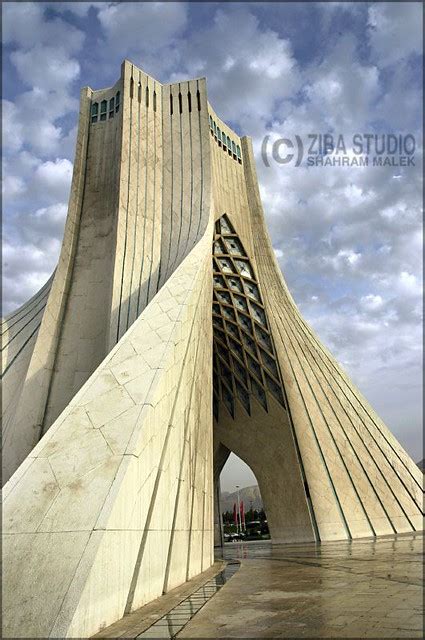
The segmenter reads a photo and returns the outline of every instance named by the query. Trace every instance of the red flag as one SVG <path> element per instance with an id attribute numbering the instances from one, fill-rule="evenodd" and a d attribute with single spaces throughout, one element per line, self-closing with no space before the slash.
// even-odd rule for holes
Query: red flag
<path id="1" fill-rule="evenodd" d="M 233 514 L 234 523 L 237 525 L 238 524 L 237 511 L 236 503 L 234 503 Z"/>
<path id="2" fill-rule="evenodd" d="M 241 525 L 244 529 L 245 527 L 245 518 L 244 505 L 243 501 L 241 501 L 240 506 L 240 519 Z"/>

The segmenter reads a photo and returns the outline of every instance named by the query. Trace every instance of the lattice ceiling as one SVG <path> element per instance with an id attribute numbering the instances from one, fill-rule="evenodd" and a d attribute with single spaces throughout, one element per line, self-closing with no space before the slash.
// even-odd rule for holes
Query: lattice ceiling
<path id="1" fill-rule="evenodd" d="M 214 389 L 214 416 L 218 421 L 220 400 L 234 419 L 235 413 L 235 398 L 239 401 L 250 416 L 253 398 L 267 412 L 270 393 L 285 408 L 284 397 L 279 369 L 258 282 L 251 264 L 244 249 L 227 216 L 223 215 L 216 223 L 213 247 L 213 320 L 214 338 L 213 361 Z"/>

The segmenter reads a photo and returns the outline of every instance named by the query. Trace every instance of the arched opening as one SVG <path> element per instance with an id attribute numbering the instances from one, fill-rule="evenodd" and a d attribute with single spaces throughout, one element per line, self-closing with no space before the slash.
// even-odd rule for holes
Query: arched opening
<path id="1" fill-rule="evenodd" d="M 260 284 L 250 259 L 228 216 L 224 214 L 216 221 L 213 245 L 213 302 L 212 306 L 213 340 L 214 477 L 217 514 L 219 477 L 231 451 L 249 466 L 256 478 L 264 504 L 272 540 L 287 542 L 315 541 L 315 519 L 308 488 L 279 367 L 276 350 Z"/>
<path id="2" fill-rule="evenodd" d="M 229 543 L 237 541 L 270 540 L 270 534 L 265 507 L 257 479 L 251 468 L 246 463 L 233 453 L 229 451 L 229 455 L 223 465 L 219 477 L 216 495 L 215 524 L 215 545 L 220 546 L 225 543 Z"/>

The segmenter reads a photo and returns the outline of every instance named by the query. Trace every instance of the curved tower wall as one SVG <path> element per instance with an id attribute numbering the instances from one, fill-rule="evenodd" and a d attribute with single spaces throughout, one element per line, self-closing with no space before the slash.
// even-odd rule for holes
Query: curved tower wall
<path id="1" fill-rule="evenodd" d="M 120 80 L 115 86 L 108 90 L 91 92 L 91 104 L 107 101 L 107 120 L 87 125 L 87 145 L 82 200 L 79 212 L 79 225 L 77 245 L 71 268 L 70 284 L 50 381 L 46 406 L 40 435 L 44 434 L 103 359 L 108 351 L 111 299 L 111 281 L 115 264 L 111 257 L 115 254 L 117 205 L 119 190 L 119 177 L 122 129 L 121 107 L 109 118 L 110 99 L 122 92 L 122 84 Z"/>
<path id="2" fill-rule="evenodd" d="M 265 305 L 274 338 L 291 420 L 307 482 L 318 530 L 316 536 L 321 540 L 374 536 L 423 530 L 423 476 L 418 468 L 347 376 L 329 352 L 320 342 L 299 312 L 287 287 L 270 244 L 259 194 L 252 148 L 249 139 L 243 139 L 243 146 L 246 163 L 246 178 L 258 276 L 265 289 Z"/>
<path id="3" fill-rule="evenodd" d="M 4 579 L 8 586 L 4 601 L 4 633 L 10 637 L 86 637 L 208 568 L 213 561 L 212 400 L 211 272 L 210 241 L 212 232 L 211 177 L 205 80 L 162 86 L 126 60 L 116 86 L 101 91 L 83 90 L 70 202 L 59 263 L 51 283 L 5 323 L 10 326 L 26 314 L 32 321 L 16 338 L 17 358 L 5 358 L 4 380 L 10 419 L 3 454 L 5 481 L 11 476 L 4 488 Z M 119 110 L 109 119 L 109 103 L 120 92 Z M 106 118 L 100 119 L 102 100 L 107 100 Z M 98 103 L 97 121 L 92 114 L 93 104 Z"/>
<path id="4" fill-rule="evenodd" d="M 112 88 L 96 91 L 84 89 L 81 95 L 79 127 L 72 185 L 63 245 L 48 304 L 43 316 L 34 353 L 30 354 L 31 344 L 25 345 L 25 352 L 5 374 L 4 405 L 10 407 L 4 427 L 7 431 L 3 441 L 3 483 L 9 478 L 111 349 L 127 330 L 205 232 L 210 210 L 210 177 L 208 127 L 206 118 L 201 116 L 207 112 L 205 79 L 163 86 L 126 60 L 119 80 Z M 102 100 L 106 102 L 105 120 L 101 119 Z M 91 116 L 94 103 L 98 105 L 97 118 Z M 24 334 L 14 343 L 20 346 Z M 23 360 L 31 362 L 25 369 Z M 12 378 L 20 383 L 7 383 Z M 116 101 L 119 91 L 119 108 Z"/>
<path id="5" fill-rule="evenodd" d="M 19 309 L 2 322 L 1 338 L 2 342 L 2 369 L 3 373 L 2 388 L 3 401 L 2 408 L 2 435 L 3 449 L 7 450 L 10 442 L 14 437 L 13 421 L 31 359 L 51 287 L 52 277 L 43 288 Z M 16 461 L 10 461 L 13 465 Z"/>
<path id="6" fill-rule="evenodd" d="M 78 243 L 81 207 L 83 202 L 90 112 L 91 90 L 87 88 L 81 90 L 80 101 L 79 122 L 74 163 L 74 168 L 63 241 L 57 267 L 53 276 L 49 292 L 37 330 L 37 338 L 31 347 L 19 338 L 19 355 L 10 368 L 2 366 L 3 408 L 11 406 L 7 419 L 2 421 L 2 472 L 3 482 L 7 481 L 38 441 L 41 436 L 53 369 L 68 295 L 71 284 L 73 263 Z M 18 368 L 22 373 L 20 384 L 21 390 L 19 396 L 11 403 L 9 379 L 17 377 Z M 27 358 L 28 366 L 23 366 L 23 358 Z"/>
<path id="7" fill-rule="evenodd" d="M 3 493 L 3 633 L 4 637 L 86 638 L 204 570 L 213 564 L 212 398 L 210 301 L 211 297 L 210 230 L 186 258 L 88 380 L 6 484 Z"/>

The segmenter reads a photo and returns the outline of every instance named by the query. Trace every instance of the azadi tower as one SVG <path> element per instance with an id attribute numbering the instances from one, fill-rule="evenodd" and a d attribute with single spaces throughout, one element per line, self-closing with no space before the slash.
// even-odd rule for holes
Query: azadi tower
<path id="1" fill-rule="evenodd" d="M 87 637 L 209 567 L 213 563 L 215 487 L 230 450 L 244 460 L 256 474 L 267 513 L 272 539 L 281 542 L 346 540 L 408 532 L 422 529 L 422 474 L 301 316 L 287 288 L 275 258 L 264 221 L 250 138 L 239 138 L 216 114 L 207 100 L 205 79 L 162 85 L 126 60 L 119 80 L 111 89 L 82 89 L 74 171 L 62 249 L 56 271 L 40 292 L 3 322 L 3 492 L 4 637 Z"/>

